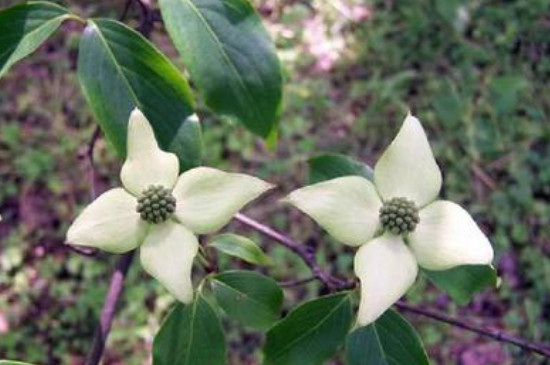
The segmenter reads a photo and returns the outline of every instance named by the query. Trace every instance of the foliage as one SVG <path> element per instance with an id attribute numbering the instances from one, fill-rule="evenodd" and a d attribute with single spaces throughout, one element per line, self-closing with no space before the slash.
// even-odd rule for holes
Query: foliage
<path id="1" fill-rule="evenodd" d="M 216 112 L 233 117 L 240 121 L 253 132 L 265 138 L 275 131 L 280 111 L 282 92 L 282 79 L 280 65 L 271 41 L 254 9 L 247 0 L 224 0 L 220 1 L 198 0 L 161 0 L 160 7 L 167 30 L 185 61 L 191 76 L 204 96 L 205 103 Z"/>
<path id="2" fill-rule="evenodd" d="M 492 319 L 493 325 L 515 327 L 523 334 L 544 341 L 550 340 L 545 323 L 550 273 L 547 221 L 550 217 L 547 201 L 550 194 L 548 112 L 548 79 L 550 66 L 544 52 L 550 42 L 544 15 L 546 1 L 514 2 L 432 1 L 413 2 L 349 1 L 346 8 L 361 7 L 367 14 L 359 21 L 342 15 L 336 7 L 316 1 L 273 5 L 268 1 L 255 1 L 274 36 L 288 74 L 297 75 L 287 80 L 286 108 L 280 124 L 278 156 L 273 156 L 241 129 L 215 114 L 233 114 L 209 99 L 207 91 L 197 102 L 204 129 L 204 161 L 210 165 L 253 170 L 279 184 L 284 192 L 306 183 L 300 163 L 321 152 L 342 153 L 371 163 L 393 135 L 406 107 L 411 107 L 428 126 L 439 161 L 446 173 L 444 195 L 471 207 L 497 247 L 499 270 L 503 278 L 499 301 L 490 292 L 477 297 L 468 310 Z M 79 206 L 87 203 L 86 161 L 75 159 L 94 128 L 77 86 L 74 56 L 82 28 L 69 21 L 62 26 L 64 36 L 56 35 L 31 58 L 3 76 L 0 94 L 0 208 L 7 223 L 1 225 L 0 320 L 7 315 L 11 330 L 1 334 L 0 357 L 16 358 L 23 352 L 27 362 L 71 363 L 85 356 L 105 290 L 105 283 L 113 260 L 104 255 L 91 260 L 62 249 L 63 232 Z M 114 331 L 107 362 L 143 363 L 146 347 L 172 300 L 154 283 L 134 269 L 129 277 L 126 295 Z M 481 351 L 487 363 L 539 361 L 508 349 L 487 350 L 467 339 L 459 339 L 458 350 L 448 345 L 453 335 L 423 323 L 418 327 L 435 360 L 444 363 L 452 354 L 469 355 L 465 345 Z M 350 276 L 351 256 L 316 231 L 310 221 L 290 215 L 292 235 L 304 241 L 318 242 L 318 256 L 339 273 Z M 231 358 L 232 363 L 252 361 L 259 339 L 257 334 L 224 319 L 229 346 L 241 348 L 242 358 Z M 192 114 L 185 101 L 174 112 L 159 108 L 165 119 L 152 112 L 163 147 L 176 151 L 181 145 L 171 145 L 175 126 Z M 345 43 L 350 52 L 342 52 L 327 70 L 319 54 L 314 53 L 308 28 L 321 25 L 320 33 Z M 276 247 L 265 249 L 277 266 L 269 274 L 279 279 L 294 278 L 309 274 L 294 258 Z M 99 189 L 114 185 L 115 156 L 101 141 L 95 154 Z M 407 299 L 456 311 L 456 306 L 423 282 Z M 112 8 L 69 1 L 73 13 L 115 18 Z M 319 294 L 317 283 L 305 289 L 289 292 L 284 311 Z M 93 105 L 97 122 L 121 124 L 129 102 L 103 94 L 102 100 L 122 101 L 113 118 L 100 117 Z M 287 217 L 268 206 L 253 208 L 256 215 L 272 218 L 279 228 L 288 228 Z M 151 68 L 140 64 L 140 72 L 156 72 L 155 67 L 167 61 L 136 34 L 128 37 L 141 40 L 153 60 Z M 182 77 L 176 57 L 171 57 L 176 66 L 165 66 L 167 84 Z M 155 31 L 153 43 L 169 55 L 172 51 L 162 31 Z M 184 50 L 180 50 L 193 82 L 200 88 L 200 71 L 192 70 Z M 247 264 L 219 257 L 221 268 L 250 268 Z M 192 147 L 188 167 L 199 163 L 198 147 Z M 199 134 L 196 122 L 181 135 Z M 170 98 L 185 98 L 186 91 L 174 90 Z M 104 78 L 120 87 L 116 73 Z M 270 126 L 278 112 L 271 102 Z M 164 104 L 162 94 L 151 109 Z M 173 122 L 164 133 L 158 125 Z M 270 128 L 254 130 L 265 137 Z M 51 312 L 60 313 L 56 321 L 51 321 Z M 134 34 L 131 30 L 114 25 L 121 31 Z M 204 298 L 199 305 L 211 308 Z M 137 66 L 133 59 L 125 66 Z"/>
<path id="3" fill-rule="evenodd" d="M 271 261 L 269 258 L 253 241 L 246 237 L 228 233 L 215 236 L 212 238 L 208 245 L 213 248 L 228 255 L 239 258 L 251 264 L 262 265 L 269 265 Z"/>
<path id="4" fill-rule="evenodd" d="M 384 365 L 405 363 L 413 365 L 429 365 L 429 361 L 424 349 L 419 344 L 418 336 L 411 325 L 398 314 L 392 310 L 388 310 L 384 315 L 371 325 L 356 330 L 349 336 L 346 349 L 347 361 L 348 365 L 356 365 L 379 364 Z"/>
<path id="5" fill-rule="evenodd" d="M 225 271 L 215 276 L 212 280 L 212 286 L 216 300 L 220 306 L 229 316 L 245 325 L 255 328 L 262 329 L 270 328 L 278 319 L 283 302 L 283 293 L 274 280 L 270 278 L 251 271 Z"/>
<path id="6" fill-rule="evenodd" d="M 0 59 L 0 76 L 1 78 L 10 68 L 14 64 L 33 52 L 61 25 L 63 21 L 71 17 L 66 9 L 53 3 L 43 2 L 35 2 L 27 4 L 21 4 L 10 8 L 4 11 L 0 16 L 0 32 L 3 36 L 3 40 L 1 46 L 2 51 Z"/>
<path id="7" fill-rule="evenodd" d="M 125 156 L 126 142 L 126 126 L 129 113 L 135 107 L 139 107 L 155 127 L 157 138 L 161 147 L 176 154 L 179 159 L 182 170 L 199 165 L 201 157 L 200 128 L 197 120 L 192 118 L 193 108 L 193 99 L 186 80 L 179 70 L 149 42 L 138 33 L 116 21 L 101 19 L 90 21 L 83 33 L 79 46 L 78 75 L 85 95 L 96 117 L 107 137 L 121 156 Z"/>
<path id="8" fill-rule="evenodd" d="M 211 306 L 199 292 L 192 305 L 185 306 L 178 304 L 169 315 L 155 339 L 153 357 L 154 364 L 163 365 L 173 364 L 192 365 L 198 364 L 215 365 L 225 363 L 226 349 L 223 330 L 216 314 Z"/>
<path id="9" fill-rule="evenodd" d="M 305 365 L 321 364 L 335 355 L 337 351 L 342 344 L 350 328 L 352 319 L 351 305 L 349 294 L 342 293 L 311 300 L 295 309 L 284 319 L 268 331 L 264 350 L 265 356 L 264 365 L 270 365 L 281 364 L 296 365 L 300 364 Z"/>

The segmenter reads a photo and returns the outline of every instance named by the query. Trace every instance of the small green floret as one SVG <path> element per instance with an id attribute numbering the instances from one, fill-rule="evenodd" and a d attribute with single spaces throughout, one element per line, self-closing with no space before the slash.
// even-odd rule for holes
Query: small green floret
<path id="1" fill-rule="evenodd" d="M 384 230 L 392 233 L 396 235 L 407 234 L 414 231 L 419 221 L 418 209 L 413 201 L 400 197 L 396 198 L 393 198 L 385 202 L 380 209 L 379 214 L 381 224 Z"/>
<path id="2" fill-rule="evenodd" d="M 162 223 L 171 217 L 175 211 L 176 205 L 176 199 L 172 196 L 171 191 L 161 186 L 155 186 L 151 185 L 144 191 L 138 199 L 137 211 L 140 215 L 142 219 L 150 223 L 155 224 Z"/>

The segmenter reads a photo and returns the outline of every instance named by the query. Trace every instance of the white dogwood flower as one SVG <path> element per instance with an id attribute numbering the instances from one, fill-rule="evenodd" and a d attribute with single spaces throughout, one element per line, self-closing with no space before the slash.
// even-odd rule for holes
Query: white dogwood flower
<path id="1" fill-rule="evenodd" d="M 163 284 L 168 291 L 184 304 L 193 301 L 193 289 L 191 280 L 192 262 L 198 251 L 199 245 L 196 235 L 215 232 L 223 226 L 245 205 L 273 186 L 257 178 L 242 174 L 228 173 L 211 168 L 199 167 L 186 171 L 178 177 L 179 163 L 176 155 L 160 150 L 151 126 L 140 110 L 136 109 L 131 114 L 128 128 L 127 157 L 120 174 L 123 188 L 114 188 L 101 195 L 85 209 L 69 228 L 67 235 L 67 244 L 93 247 L 113 253 L 123 253 L 139 247 L 141 263 L 144 269 Z"/>
<path id="2" fill-rule="evenodd" d="M 401 297 L 415 281 L 419 266 L 429 270 L 446 270 L 460 265 L 491 264 L 493 257 L 493 250 L 488 239 L 465 210 L 453 202 L 437 199 L 441 187 L 442 178 L 425 133 L 418 119 L 409 114 L 396 137 L 380 158 L 374 169 L 374 183 L 362 177 L 352 176 L 337 178 L 302 188 L 291 193 L 286 200 L 310 216 L 332 236 L 347 245 L 359 247 L 354 260 L 355 273 L 361 282 L 361 298 L 358 316 L 358 325 L 366 325 L 374 321 Z"/>

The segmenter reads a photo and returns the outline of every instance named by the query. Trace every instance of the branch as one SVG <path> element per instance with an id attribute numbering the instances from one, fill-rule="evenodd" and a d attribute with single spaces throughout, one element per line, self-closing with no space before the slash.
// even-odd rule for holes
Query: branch
<path id="1" fill-rule="evenodd" d="M 262 234 L 267 237 L 273 239 L 297 254 L 311 270 L 314 274 L 314 278 L 325 284 L 329 289 L 336 290 L 341 290 L 350 289 L 355 287 L 355 282 L 351 283 L 347 282 L 342 279 L 334 277 L 322 270 L 318 264 L 314 254 L 311 254 L 307 246 L 298 243 L 288 236 L 273 229 L 244 215 L 239 213 L 235 217 L 238 221 Z M 514 345 L 526 350 L 534 352 L 550 359 L 550 346 L 540 343 L 530 341 L 501 331 L 479 327 L 444 314 L 415 307 L 401 301 L 395 304 L 399 309 L 427 317 L 437 321 L 441 322 L 505 343 Z M 306 280 L 301 283 L 298 281 L 292 282 L 290 286 L 302 284 L 310 280 Z"/>
<path id="2" fill-rule="evenodd" d="M 459 328 L 499 341 L 515 345 L 525 350 L 531 351 L 541 355 L 547 358 L 550 358 L 550 346 L 542 343 L 532 342 L 522 338 L 513 336 L 509 334 L 496 329 L 492 329 L 475 326 L 442 313 L 423 309 L 415 307 L 401 301 L 395 304 L 399 309 L 436 320 L 453 326 Z"/>
<path id="3" fill-rule="evenodd" d="M 86 365 L 97 365 L 101 360 L 105 346 L 106 341 L 110 331 L 112 324 L 116 307 L 122 292 L 124 280 L 127 274 L 133 259 L 134 251 L 132 251 L 121 256 L 117 262 L 115 269 L 112 275 L 109 290 L 106 296 L 102 310 L 100 320 L 94 336 L 94 340 L 92 350 L 86 363 Z"/>
<path id="4" fill-rule="evenodd" d="M 299 286 L 318 280 L 318 278 L 314 276 L 311 277 L 302 279 L 291 280 L 279 282 L 277 283 L 280 287 L 287 288 Z"/>
<path id="5" fill-rule="evenodd" d="M 95 168 L 94 153 L 96 144 L 101 134 L 101 130 L 100 130 L 99 126 L 96 126 L 92 134 L 92 136 L 88 144 L 86 152 L 86 156 L 88 159 L 90 165 L 89 168 L 90 192 L 90 197 L 93 201 L 98 195 L 96 183 Z"/>
<path id="6" fill-rule="evenodd" d="M 133 0 L 126 0 L 123 10 L 118 20 L 122 22 L 123 21 L 125 20 L 127 16 L 133 2 Z"/>
<path id="7" fill-rule="evenodd" d="M 238 212 L 235 217 L 236 220 L 270 238 L 278 242 L 299 256 L 311 270 L 315 278 L 325 284 L 329 290 L 333 291 L 338 290 L 342 290 L 347 288 L 351 288 L 355 286 L 355 282 L 349 283 L 342 279 L 332 276 L 321 269 L 317 262 L 314 248 L 298 243 L 288 236 L 256 221 Z"/>
<path id="8" fill-rule="evenodd" d="M 95 257 L 97 252 L 93 249 L 91 248 L 75 246 L 68 243 L 66 243 L 65 247 L 67 247 L 72 251 L 82 256 L 87 257 Z"/>

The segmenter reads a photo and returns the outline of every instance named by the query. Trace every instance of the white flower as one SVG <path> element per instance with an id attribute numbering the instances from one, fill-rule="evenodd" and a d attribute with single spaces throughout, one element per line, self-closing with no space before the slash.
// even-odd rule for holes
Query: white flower
<path id="1" fill-rule="evenodd" d="M 163 284 L 170 293 L 183 303 L 190 303 L 193 299 L 193 289 L 191 279 L 192 264 L 199 246 L 196 234 L 207 234 L 216 231 L 226 224 L 246 204 L 271 188 L 270 184 L 252 176 L 222 172 L 213 168 L 200 167 L 189 170 L 178 177 L 179 163 L 176 155 L 160 150 L 152 128 L 142 112 L 136 109 L 131 114 L 128 129 L 127 158 L 121 170 L 121 178 L 124 188 L 115 188 L 104 193 L 88 206 L 73 223 L 67 234 L 67 244 L 93 247 L 113 253 L 123 253 L 140 247 L 140 259 L 145 270 Z"/>
<path id="2" fill-rule="evenodd" d="M 374 184 L 365 178 L 354 176 L 342 177 L 305 187 L 290 194 L 287 200 L 312 218 L 335 238 L 350 246 L 360 246 L 354 259 L 355 273 L 361 282 L 361 299 L 358 316 L 358 325 L 366 325 L 374 321 L 401 297 L 414 282 L 418 271 L 418 265 L 429 270 L 445 270 L 461 265 L 490 264 L 493 258 L 493 250 L 487 238 L 464 209 L 452 202 L 436 199 L 441 188 L 442 178 L 425 133 L 418 119 L 409 114 L 398 134 L 379 160 L 374 169 Z"/>

